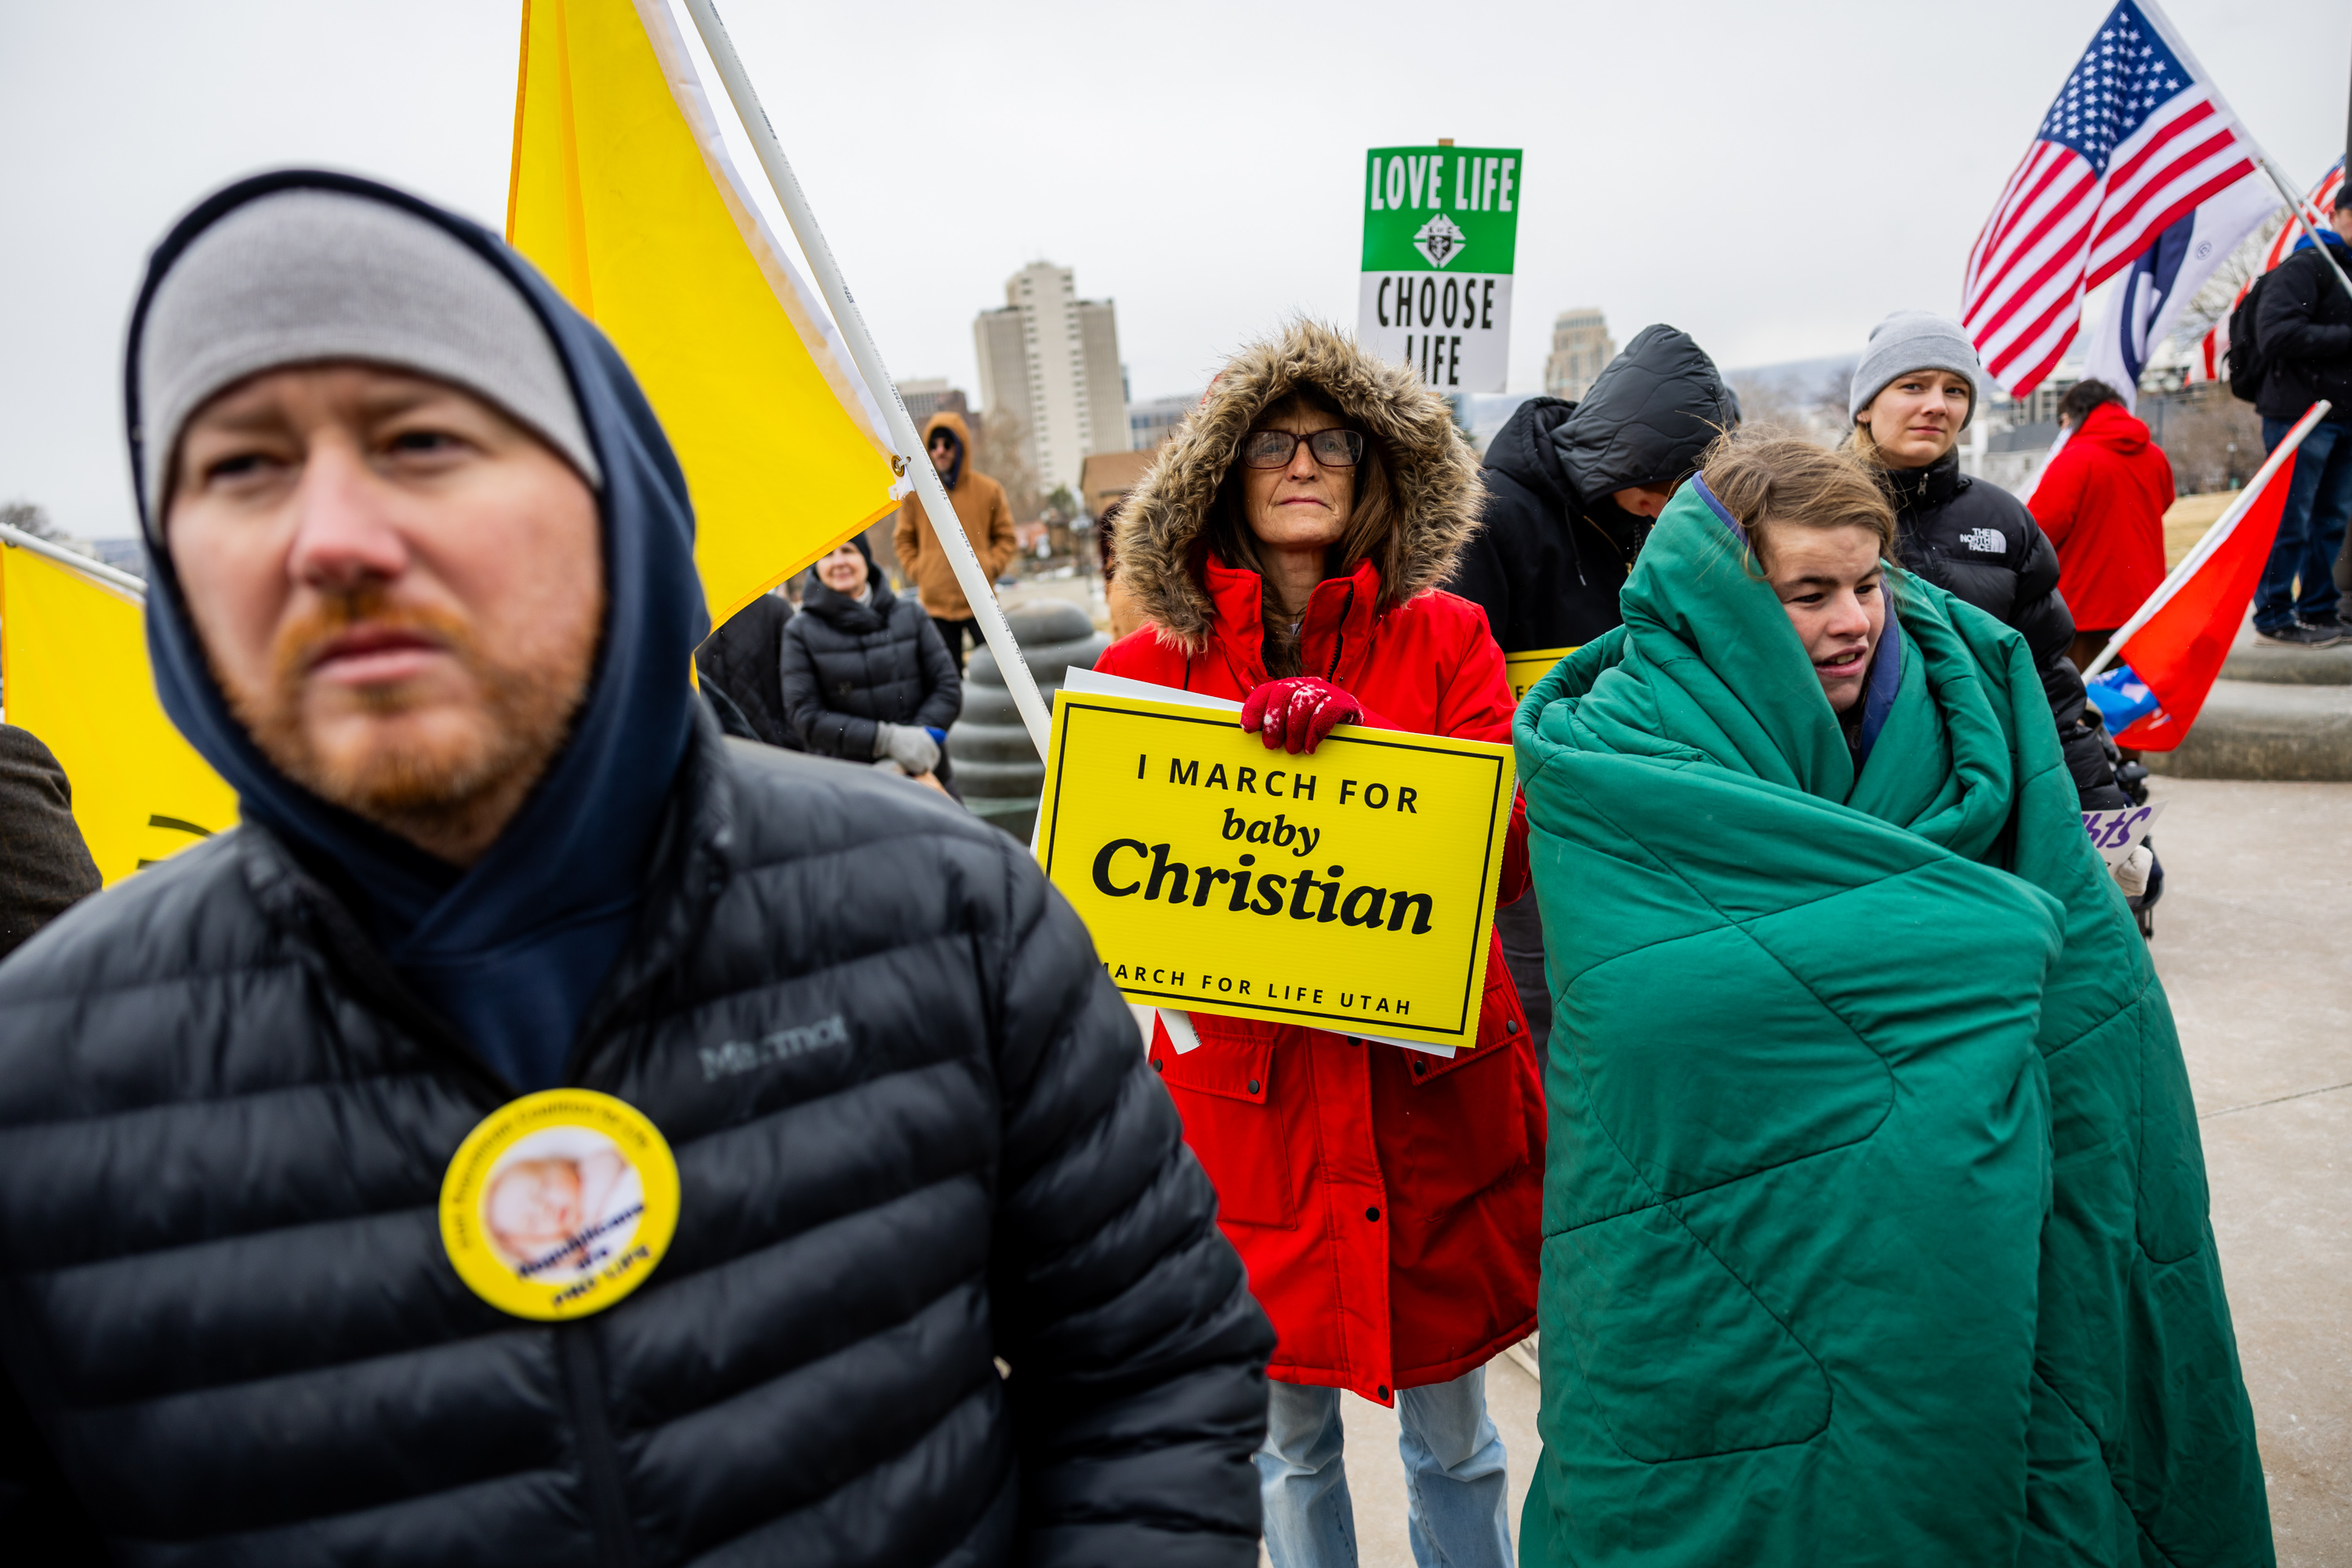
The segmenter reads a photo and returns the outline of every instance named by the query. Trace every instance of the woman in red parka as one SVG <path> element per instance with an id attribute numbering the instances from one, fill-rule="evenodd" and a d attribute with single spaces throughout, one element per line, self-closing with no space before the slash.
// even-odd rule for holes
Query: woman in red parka
<path id="1" fill-rule="evenodd" d="M 1268 1548 L 1276 1567 L 1354 1562 L 1352 1518 L 1340 1457 L 1339 1390 L 1400 1406 L 1412 1536 L 1420 1561 L 1501 1566 L 1510 1560 L 1503 1447 L 1484 1409 L 1483 1364 L 1535 1327 L 1544 1126 L 1539 1075 L 1510 975 L 1491 942 L 1477 1047 L 1447 1058 L 1387 1043 L 1202 1013 L 1160 1016 L 1149 1049 L 1220 1197 L 1221 1219 L 1276 1329 L 1268 1439 L 1259 1455 Z M 1244 701 L 1242 725 L 1294 752 L 1311 749 L 1338 722 L 1507 742 L 1512 705 L 1501 655 L 1477 606 L 1438 589 L 1477 523 L 1481 493 L 1475 458 L 1439 399 L 1409 367 L 1381 363 L 1328 330 L 1304 323 L 1235 357 L 1133 493 L 1116 528 L 1119 574 L 1149 623 L 1101 656 L 1101 671 Z M 1507 903 L 1527 889 L 1524 816 L 1515 811 L 1500 895 Z"/>

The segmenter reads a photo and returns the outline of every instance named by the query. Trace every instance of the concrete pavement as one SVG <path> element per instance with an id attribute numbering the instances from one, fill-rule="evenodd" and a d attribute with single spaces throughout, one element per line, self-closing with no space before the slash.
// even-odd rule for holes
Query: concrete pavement
<path id="1" fill-rule="evenodd" d="M 2200 1113 L 2216 1229 L 2270 1486 L 2274 1533 L 2284 1568 L 2352 1568 L 2352 784 L 2232 782 L 2164 778 L 2152 781 L 2152 797 L 2167 804 L 2155 837 L 2168 876 L 2153 948 L 2179 1025 Z"/>
<path id="2" fill-rule="evenodd" d="M 2203 1131 L 2214 1221 L 2269 1482 L 2278 1559 L 2284 1568 L 2352 1568 L 2352 784 L 2254 783 L 2158 778 L 2151 789 L 2166 807 L 2156 838 L 2170 880 L 2158 913 L 2154 952 L 2179 1026 Z M 1345 1402 L 1349 1468 L 1364 1568 L 1410 1568 L 1395 1413 L 1349 1396 Z M 1514 1528 L 1538 1445 L 1536 1381 L 1507 1356 L 1488 1368 L 1489 1404 L 1510 1453 Z"/>

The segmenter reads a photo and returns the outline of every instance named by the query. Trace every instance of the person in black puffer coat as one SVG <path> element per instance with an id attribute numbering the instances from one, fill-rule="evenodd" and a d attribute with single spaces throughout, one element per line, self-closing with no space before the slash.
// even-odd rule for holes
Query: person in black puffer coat
<path id="1" fill-rule="evenodd" d="M 72 811 L 70 784 L 62 768 L 47 746 L 26 730 L 0 722 L 0 957 L 5 957 L 47 922 L 100 887 L 100 878 Z"/>
<path id="2" fill-rule="evenodd" d="M 1491 631 L 1507 655 L 1580 645 L 1621 623 L 1617 597 L 1647 528 L 1714 439 L 1738 423 L 1738 403 L 1710 358 L 1687 334 L 1663 323 L 1646 327 L 1610 363 L 1580 403 L 1541 396 L 1524 403 L 1489 444 L 1482 473 L 1487 492 L 1480 529 L 1446 586 L 1486 609 Z"/>
<path id="3" fill-rule="evenodd" d="M 2061 568 L 2056 552 L 2024 504 L 2004 489 L 1959 473 L 1956 442 L 1982 399 L 1985 379 L 1977 353 L 1958 322 L 1931 311 L 1895 311 L 1874 331 L 1849 386 L 1853 450 L 1874 466 L 1896 509 L 1898 564 L 2021 632 L 2036 663 L 2083 810 L 2112 809 L 2134 804 L 2115 778 L 2116 753 L 2069 654 L 2075 625 L 2058 588 Z M 2160 895 L 2163 879 L 2152 856 L 2137 853 L 2116 869 L 2118 883 L 2144 915 Z"/>
<path id="4" fill-rule="evenodd" d="M 933 776 L 949 794 L 955 795 L 951 769 L 943 749 L 944 733 L 961 711 L 961 682 L 955 663 L 936 626 L 914 597 L 895 595 L 874 563 L 864 537 L 856 534 L 812 567 L 798 616 L 783 629 L 779 678 L 786 711 L 808 751 L 863 763 L 885 759 L 908 776 Z"/>
<path id="5" fill-rule="evenodd" d="M 779 676 L 782 635 L 793 614 L 792 605 L 777 592 L 761 594 L 710 635 L 698 649 L 694 660 L 702 689 L 719 711 L 723 729 L 730 734 L 797 751 L 806 749 L 788 713 L 782 694 Z"/>
<path id="6" fill-rule="evenodd" d="M 2266 450 L 2273 450 L 2314 403 L 2326 398 L 2332 408 L 2298 447 L 2279 525 L 2254 595 L 2252 617 L 2258 637 L 2266 643 L 2313 647 L 2333 647 L 2346 637 L 2342 592 L 2352 581 L 2352 544 L 2347 544 L 2347 518 L 2352 518 L 2352 301 L 2339 275 L 2352 268 L 2352 180 L 2338 187 L 2330 226 L 2303 237 L 2261 284 L 2253 338 L 2265 366 L 2255 399 Z"/>
<path id="7" fill-rule="evenodd" d="M 1214 1219 L 1214 1198 L 1080 921 L 1017 845 L 920 790 L 720 734 L 685 679 L 704 621 L 685 479 L 650 409 L 612 346 L 493 234 L 370 181 L 296 172 L 246 180 L 200 205 L 159 247 L 131 321 L 128 388 L 134 486 L 154 565 L 147 628 L 166 713 L 239 793 L 243 824 L 74 907 L 0 964 L 0 1521 L 12 1562 L 201 1565 L 1255 1563 L 1270 1331 Z M 657 1135 L 629 1149 L 561 1119 L 494 1166 L 460 1150 L 531 1110 L 603 1105 Z"/>
<path id="8" fill-rule="evenodd" d="M 1621 623 L 1618 596 L 1649 525 L 1718 435 L 1738 424 L 1738 404 L 1707 354 L 1685 332 L 1657 323 L 1640 331 L 1601 374 L 1580 403 L 1540 396 L 1524 403 L 1489 443 L 1481 475 L 1486 488 L 1481 525 L 1445 587 L 1484 607 L 1491 633 L 1507 656 L 1580 646 Z M 1529 896 L 1497 910 L 1495 921 L 1538 1055 L 1548 1038 L 1551 1010 L 1537 900 Z"/>

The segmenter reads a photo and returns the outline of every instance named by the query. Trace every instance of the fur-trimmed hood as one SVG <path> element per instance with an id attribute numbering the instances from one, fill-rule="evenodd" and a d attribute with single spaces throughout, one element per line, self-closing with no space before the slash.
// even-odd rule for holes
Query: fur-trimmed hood
<path id="1" fill-rule="evenodd" d="M 1408 365 L 1381 362 L 1348 338 L 1318 323 L 1300 321 L 1276 339 L 1250 345 L 1230 361 L 1128 499 L 1114 531 L 1119 578 L 1162 639 L 1196 655 L 1207 647 L 1216 614 L 1198 563 L 1210 508 L 1235 460 L 1240 441 L 1265 410 L 1304 384 L 1318 387 L 1385 447 L 1391 460 L 1403 567 L 1381 585 L 1382 611 L 1443 584 L 1477 527 L 1484 498 L 1476 457 L 1455 427 L 1447 405 Z"/>

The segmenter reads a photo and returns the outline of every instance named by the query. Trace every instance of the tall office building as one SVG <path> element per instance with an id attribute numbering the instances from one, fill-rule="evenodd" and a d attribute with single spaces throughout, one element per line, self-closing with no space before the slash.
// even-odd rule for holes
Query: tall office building
<path id="1" fill-rule="evenodd" d="M 1041 494 L 1065 484 L 1076 492 L 1085 458 L 1095 453 L 1127 450 L 1130 441 L 1112 301 L 1076 299 L 1071 269 L 1038 261 L 1007 279 L 1005 307 L 982 312 L 974 321 L 983 413 L 1007 409 L 1018 415 L 1025 427 L 1024 447 Z"/>
<path id="2" fill-rule="evenodd" d="M 1203 394 L 1195 393 L 1129 403 L 1129 422 L 1130 449 L 1150 451 L 1172 436 L 1189 413 L 1201 403 Z"/>
<path id="3" fill-rule="evenodd" d="M 897 382 L 898 392 L 918 430 L 933 414 L 945 411 L 966 416 L 969 425 L 969 412 L 964 393 L 952 387 L 945 377 Z"/>
<path id="4" fill-rule="evenodd" d="M 1556 317 L 1550 354 L 1547 357 L 1544 382 L 1547 394 L 1572 401 L 1582 398 L 1601 372 L 1615 355 L 1617 347 L 1608 331 L 1602 311 L 1596 308 L 1564 310 Z"/>

